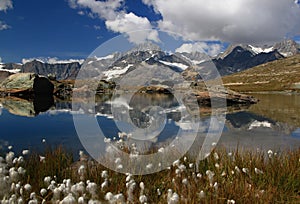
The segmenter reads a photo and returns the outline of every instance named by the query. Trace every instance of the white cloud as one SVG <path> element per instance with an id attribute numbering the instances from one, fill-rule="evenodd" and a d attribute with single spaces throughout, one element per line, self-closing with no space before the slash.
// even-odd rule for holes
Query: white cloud
<path id="1" fill-rule="evenodd" d="M 99 15 L 97 16 L 99 17 L 106 20 L 110 20 L 115 19 L 118 13 L 117 14 L 117 10 L 122 6 L 122 2 L 125 0 L 109 0 L 105 1 L 87 0 L 68 0 L 69 4 L 70 7 L 74 9 L 81 8 L 83 8 L 90 9 L 92 13 Z"/>
<path id="2" fill-rule="evenodd" d="M 5 23 L 6 22 L 0 21 L 0 31 L 3 30 L 9 29 L 11 27 Z"/>
<path id="3" fill-rule="evenodd" d="M 158 38 L 158 34 L 155 30 L 151 30 L 152 26 L 150 22 L 147 18 L 143 17 L 139 17 L 134 14 L 131 12 L 127 14 L 120 14 L 117 18 L 113 20 L 109 20 L 105 22 L 107 28 L 115 32 L 126 33 L 129 37 L 129 41 L 131 42 L 138 43 L 142 43 L 146 40 L 160 41 L 159 40 Z M 135 32 L 131 32 L 137 30 L 143 30 L 145 31 Z"/>
<path id="4" fill-rule="evenodd" d="M 5 11 L 9 9 L 12 9 L 13 8 L 13 4 L 12 0 L 0 0 L 0 11 Z"/>
<path id="5" fill-rule="evenodd" d="M 4 11 L 5 13 L 8 9 L 12 9 L 13 8 L 13 4 L 12 0 L 0 0 L 0 11 Z M 6 30 L 10 28 L 11 27 L 4 22 L 0 20 L 0 31 L 2 30 Z"/>
<path id="6" fill-rule="evenodd" d="M 100 30 L 102 28 L 100 27 L 101 26 L 95 25 L 93 26 L 95 30 Z"/>
<path id="7" fill-rule="evenodd" d="M 90 17 L 94 17 L 95 15 L 100 18 L 104 20 L 107 28 L 112 31 L 125 34 L 128 36 L 130 42 L 137 43 L 135 44 L 141 43 L 147 40 L 159 41 L 158 36 L 158 32 L 155 30 L 151 30 L 152 28 L 151 22 L 145 17 L 138 16 L 133 13 L 126 13 L 122 7 L 124 0 L 109 0 L 105 1 L 87 0 L 69 0 L 69 6 L 74 9 L 88 9 L 92 12 L 88 12 Z M 131 31 L 146 30 L 139 32 L 133 32 Z"/>
<path id="8" fill-rule="evenodd" d="M 205 42 L 198 42 L 194 43 L 186 43 L 181 45 L 180 47 L 176 49 L 176 52 L 181 52 L 179 53 L 188 52 L 188 53 L 195 52 L 199 52 L 208 54 L 210 56 L 214 56 L 218 55 L 221 51 L 222 49 L 222 45 L 218 44 L 209 44 Z"/>
<path id="9" fill-rule="evenodd" d="M 77 14 L 83 16 L 85 13 L 82 11 L 78 11 Z"/>
<path id="10" fill-rule="evenodd" d="M 206 0 L 174 0 L 170 1 L 162 0 L 142 0 L 145 4 L 153 6 L 157 12 L 161 14 L 163 19 L 157 23 L 161 29 L 181 34 L 187 40 L 219 40 L 228 42 L 251 43 L 263 43 L 277 41 L 283 39 L 288 34 L 294 35 L 300 32 L 300 12 L 299 5 L 295 4 L 294 0 L 278 0 L 274 1 L 268 0 Z"/>

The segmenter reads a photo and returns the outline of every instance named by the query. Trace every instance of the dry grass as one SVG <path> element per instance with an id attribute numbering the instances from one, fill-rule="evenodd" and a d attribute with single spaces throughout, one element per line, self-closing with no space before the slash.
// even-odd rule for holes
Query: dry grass
<path id="1" fill-rule="evenodd" d="M 300 83 L 300 55 L 296 55 L 291 57 L 278 60 L 268 63 L 231 75 L 223 77 L 223 81 L 225 86 L 233 90 L 241 92 L 250 92 L 273 91 L 300 91 L 300 86 L 296 83 Z"/>

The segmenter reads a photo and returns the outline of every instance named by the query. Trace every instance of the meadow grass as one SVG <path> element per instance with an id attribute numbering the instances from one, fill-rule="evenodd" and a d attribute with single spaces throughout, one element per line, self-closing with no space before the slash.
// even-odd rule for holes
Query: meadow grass
<path id="1" fill-rule="evenodd" d="M 60 147 L 55 149 L 47 148 L 42 157 L 37 153 L 32 152 L 18 157 L 9 152 L 0 159 L 0 187 L 2 203 L 36 203 L 189 203 L 300 203 L 300 149 L 277 152 L 247 151 L 241 151 L 237 150 L 231 151 L 220 148 L 212 152 L 210 156 L 197 164 L 188 156 L 176 161 L 167 169 L 154 174 L 138 176 L 120 174 L 105 168 L 93 160 L 88 158 L 81 153 L 81 161 L 74 161 L 72 154 Z"/>

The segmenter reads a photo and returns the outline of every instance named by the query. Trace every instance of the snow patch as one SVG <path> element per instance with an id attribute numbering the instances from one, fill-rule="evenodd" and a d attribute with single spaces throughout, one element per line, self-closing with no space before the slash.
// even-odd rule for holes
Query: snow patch
<path id="1" fill-rule="evenodd" d="M 259 47 L 255 47 L 251 45 L 248 46 L 252 49 L 253 52 L 257 54 L 262 53 L 268 53 L 273 51 L 274 49 L 274 47 L 264 48 Z"/>
<path id="2" fill-rule="evenodd" d="M 254 128 L 261 127 L 271 128 L 271 124 L 272 125 L 270 122 L 266 121 L 259 121 L 255 120 L 255 121 L 251 123 L 248 129 L 251 130 Z"/>
<path id="3" fill-rule="evenodd" d="M 109 55 L 102 57 L 96 57 L 95 55 L 95 59 L 98 61 L 103 60 L 110 59 L 114 58 L 114 55 L 112 54 L 110 55 Z"/>
<path id="4" fill-rule="evenodd" d="M 168 66 L 177 67 L 183 70 L 186 70 L 189 66 L 179 63 L 173 63 L 160 60 L 158 61 L 161 62 L 163 64 L 167 65 Z"/>
<path id="5" fill-rule="evenodd" d="M 18 69 L 4 69 L 2 65 L 2 68 L 0 64 L 0 71 L 5 71 L 11 73 L 15 74 L 13 73 L 18 73 L 22 70 Z"/>
<path id="6" fill-rule="evenodd" d="M 103 72 L 104 76 L 108 77 L 107 78 L 107 80 L 111 80 L 110 79 L 119 77 L 121 75 L 126 73 L 129 69 L 129 68 L 133 66 L 133 64 L 130 64 L 124 68 L 120 67 L 115 67 L 111 70 L 105 71 Z"/>

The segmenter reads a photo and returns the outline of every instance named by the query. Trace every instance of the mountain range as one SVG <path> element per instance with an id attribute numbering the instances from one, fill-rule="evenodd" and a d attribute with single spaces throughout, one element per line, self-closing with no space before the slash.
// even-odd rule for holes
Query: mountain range
<path id="1" fill-rule="evenodd" d="M 89 58 L 82 64 L 79 61 L 51 63 L 38 60 L 29 61 L 23 64 L 12 63 L 0 64 L 0 80 L 11 74 L 18 72 L 31 72 L 46 76 L 52 76 L 59 80 L 75 79 L 79 71 L 82 66 L 89 68 L 89 74 L 96 75 L 100 73 L 104 74 L 105 80 L 113 80 L 133 70 L 140 65 L 159 66 L 166 67 L 184 76 L 185 78 L 192 79 L 199 77 L 199 74 L 193 70 L 193 65 L 202 65 L 211 60 L 215 65 L 217 69 L 222 76 L 236 73 L 253 67 L 300 53 L 300 45 L 292 40 L 285 40 L 270 46 L 256 46 L 239 44 L 229 46 L 225 52 L 221 53 L 217 56 L 211 58 L 199 52 L 185 53 L 168 53 L 164 52 L 154 45 L 148 43 L 137 47 L 125 53 L 113 53 L 105 57 L 97 57 Z M 210 70 L 202 70 L 204 73 Z"/>

